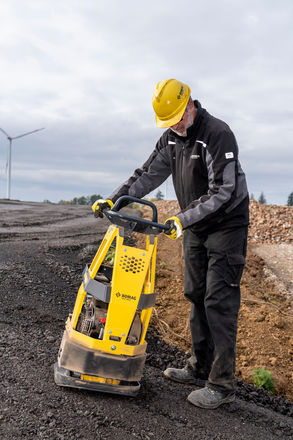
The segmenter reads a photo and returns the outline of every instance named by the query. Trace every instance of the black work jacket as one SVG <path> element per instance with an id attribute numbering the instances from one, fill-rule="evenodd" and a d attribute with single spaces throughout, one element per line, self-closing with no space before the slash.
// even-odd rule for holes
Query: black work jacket
<path id="1" fill-rule="evenodd" d="M 191 228 L 195 233 L 208 232 L 223 228 L 244 226 L 249 224 L 248 203 L 249 199 L 245 176 L 238 159 L 238 147 L 234 134 L 226 123 L 210 115 L 201 105 L 198 101 L 194 101 L 197 112 L 194 123 L 187 131 L 187 137 L 179 136 L 170 129 L 166 130 L 158 141 L 155 149 L 141 168 L 136 169 L 133 175 L 108 197 L 115 202 L 122 195 L 126 194 L 141 198 L 162 184 L 171 173 L 176 194 L 181 210 L 177 215 L 184 229 Z"/>

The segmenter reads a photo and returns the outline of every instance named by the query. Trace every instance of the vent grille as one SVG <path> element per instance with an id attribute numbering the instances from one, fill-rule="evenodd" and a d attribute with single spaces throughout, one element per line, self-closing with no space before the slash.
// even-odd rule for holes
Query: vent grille
<path id="1" fill-rule="evenodd" d="M 139 273 L 144 270 L 145 262 L 143 259 L 137 259 L 134 257 L 129 257 L 125 255 L 126 256 L 121 257 L 119 264 L 125 272 Z"/>

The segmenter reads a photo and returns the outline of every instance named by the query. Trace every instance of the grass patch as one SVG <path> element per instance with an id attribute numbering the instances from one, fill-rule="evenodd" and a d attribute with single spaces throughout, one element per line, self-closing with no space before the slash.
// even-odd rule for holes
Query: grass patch
<path id="1" fill-rule="evenodd" d="M 252 371 L 250 375 L 253 383 L 253 384 L 258 387 L 267 390 L 271 395 L 274 391 L 274 380 L 271 372 L 267 370 L 264 368 L 257 368 L 253 370 Z"/>

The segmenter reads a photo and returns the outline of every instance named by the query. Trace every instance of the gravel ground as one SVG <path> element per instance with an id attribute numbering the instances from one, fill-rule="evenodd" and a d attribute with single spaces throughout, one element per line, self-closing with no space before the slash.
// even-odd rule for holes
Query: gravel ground
<path id="1" fill-rule="evenodd" d="M 148 354 L 140 394 L 134 398 L 62 388 L 55 385 L 53 377 L 53 365 L 56 360 L 66 318 L 72 310 L 84 265 L 90 262 L 107 227 L 106 222 L 94 220 L 88 207 L 14 203 L 0 203 L 0 274 L 1 278 L 0 317 L 1 388 L 0 435 L 2 440 L 31 439 L 124 439 L 236 439 L 293 439 L 293 408 L 290 402 L 262 391 L 242 382 L 238 383 L 236 401 L 212 411 L 198 409 L 187 403 L 186 398 L 193 388 L 168 381 L 162 376 L 162 370 L 168 366 L 183 366 L 186 358 L 185 353 L 163 342 L 154 328 L 148 332 Z"/>
<path id="2" fill-rule="evenodd" d="M 289 293 L 293 297 L 293 244 L 282 243 L 278 244 L 273 244 L 265 243 L 260 245 L 254 245 L 252 248 L 255 253 L 264 259 L 268 267 L 271 271 L 274 276 L 284 284 Z"/>

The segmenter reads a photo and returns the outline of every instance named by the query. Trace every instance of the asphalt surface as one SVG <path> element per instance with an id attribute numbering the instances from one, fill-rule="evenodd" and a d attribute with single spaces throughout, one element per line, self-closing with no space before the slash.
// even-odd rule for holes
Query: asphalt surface
<path id="1" fill-rule="evenodd" d="M 1 382 L 0 389 L 0 438 L 4 440 L 35 439 L 127 439 L 233 439 L 293 439 L 293 408 L 291 402 L 271 395 L 239 381 L 236 401 L 212 411 L 199 409 L 186 402 L 186 398 L 193 388 L 165 380 L 161 371 L 168 366 L 183 366 L 186 359 L 185 353 L 163 343 L 153 329 L 148 334 L 148 355 L 139 395 L 135 398 L 58 387 L 54 382 L 53 371 L 66 319 L 72 310 L 84 267 L 93 257 L 109 223 L 94 218 L 89 207 L 79 206 L 0 201 L 0 354 L 1 358 L 0 367 Z"/>

